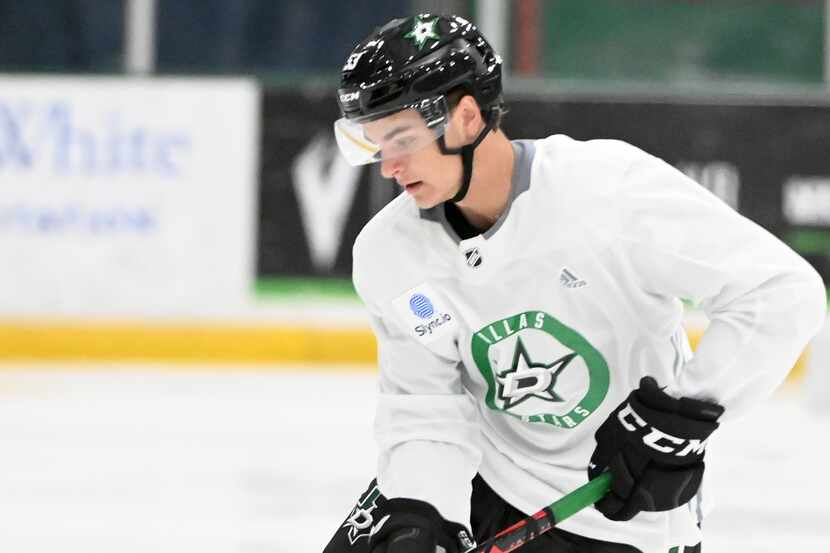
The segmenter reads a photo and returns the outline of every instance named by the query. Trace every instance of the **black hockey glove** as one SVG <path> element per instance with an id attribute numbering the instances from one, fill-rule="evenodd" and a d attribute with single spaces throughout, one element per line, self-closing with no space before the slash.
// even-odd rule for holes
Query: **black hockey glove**
<path id="1" fill-rule="evenodd" d="M 591 480 L 607 469 L 612 475 L 611 491 L 594 506 L 608 518 L 617 521 L 629 520 L 641 511 L 667 511 L 687 503 L 697 492 L 703 476 L 705 441 L 718 426 L 717 420 L 723 413 L 723 407 L 715 403 L 687 398 L 675 399 L 663 392 L 652 377 L 644 377 L 640 384 L 595 432 L 597 446 L 591 458 L 588 475 Z"/>
<path id="2" fill-rule="evenodd" d="M 369 539 L 369 550 L 373 553 L 437 553 L 439 546 L 449 553 L 464 553 L 476 546 L 468 531 L 463 525 L 445 520 L 431 504 L 420 500 L 401 498 L 394 498 L 386 501 L 374 514 L 376 522 Z"/>

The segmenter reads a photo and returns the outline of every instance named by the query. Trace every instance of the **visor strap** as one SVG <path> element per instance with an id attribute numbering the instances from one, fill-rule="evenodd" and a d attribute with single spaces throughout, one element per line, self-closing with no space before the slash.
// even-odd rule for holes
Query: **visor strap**
<path id="1" fill-rule="evenodd" d="M 465 145 L 460 148 L 453 149 L 447 148 L 443 135 L 440 136 L 438 142 L 439 148 L 444 155 L 461 155 L 463 169 L 463 173 L 461 186 L 456 194 L 450 201 L 454 203 L 462 201 L 468 192 L 471 180 L 473 167 L 474 150 L 483 140 L 492 129 L 494 125 L 495 111 L 493 110 L 488 112 L 486 124 L 473 143 Z"/>

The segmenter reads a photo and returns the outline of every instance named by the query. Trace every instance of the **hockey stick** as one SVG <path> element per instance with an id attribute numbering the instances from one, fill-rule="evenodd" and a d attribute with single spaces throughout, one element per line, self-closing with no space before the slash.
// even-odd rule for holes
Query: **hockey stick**
<path id="1" fill-rule="evenodd" d="M 517 549 L 529 541 L 546 532 L 567 518 L 600 500 L 607 492 L 610 487 L 611 474 L 606 472 L 534 514 L 525 518 L 473 549 L 470 553 L 509 553 Z"/>

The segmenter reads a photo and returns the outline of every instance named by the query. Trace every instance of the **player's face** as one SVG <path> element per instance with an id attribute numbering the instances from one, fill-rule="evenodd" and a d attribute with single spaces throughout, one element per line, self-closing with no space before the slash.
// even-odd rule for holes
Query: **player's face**
<path id="1" fill-rule="evenodd" d="M 380 145 L 384 153 L 381 163 L 381 173 L 386 178 L 395 179 L 404 190 L 413 197 L 418 208 L 427 209 L 452 198 L 459 188 L 462 176 L 462 168 L 458 157 L 442 155 L 438 147 L 434 132 L 428 129 L 422 117 L 415 110 L 405 110 L 376 121 L 366 123 L 364 127 L 367 137 Z M 445 138 L 449 147 L 453 147 L 452 123 L 447 129 Z"/>

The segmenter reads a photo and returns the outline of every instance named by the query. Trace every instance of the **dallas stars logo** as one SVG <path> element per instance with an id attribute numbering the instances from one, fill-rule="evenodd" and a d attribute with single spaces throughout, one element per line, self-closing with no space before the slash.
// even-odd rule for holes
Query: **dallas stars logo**
<path id="1" fill-rule="evenodd" d="M 485 325 L 472 336 L 470 346 L 474 361 L 487 385 L 485 403 L 488 408 L 529 423 L 543 423 L 566 429 L 575 428 L 599 408 L 608 393 L 610 376 L 608 365 L 602 354 L 578 332 L 544 311 L 530 310 L 509 316 Z M 547 352 L 545 359 L 556 359 L 552 364 L 533 362 L 522 340 L 533 336 L 533 352 Z M 509 348 L 512 358 L 510 366 L 498 366 L 496 354 L 503 348 Z M 513 340 L 513 346 L 498 345 L 508 339 Z M 558 380 L 560 390 L 569 390 L 561 395 L 556 390 Z M 580 396 L 576 395 L 578 390 L 585 390 Z"/>
<path id="2" fill-rule="evenodd" d="M 498 397 L 504 402 L 503 408 L 507 410 L 520 404 L 531 397 L 550 402 L 562 402 L 566 401 L 554 390 L 559 375 L 578 354 L 570 353 L 549 364 L 536 363 L 531 360 L 520 337 L 517 337 L 517 343 L 513 359 L 511 364 L 511 368 L 497 375 L 498 389 Z"/>
<path id="3" fill-rule="evenodd" d="M 438 21 L 437 17 L 429 21 L 425 21 L 418 17 L 411 31 L 403 36 L 406 38 L 411 38 L 420 51 L 428 39 L 437 40 L 441 37 L 435 33 L 435 27 Z"/>
<path id="4" fill-rule="evenodd" d="M 353 546 L 359 538 L 369 536 L 374 519 L 372 513 L 377 507 L 376 501 L 381 494 L 378 487 L 374 485 L 358 503 L 343 525 L 344 528 L 348 528 L 347 537 Z"/>

